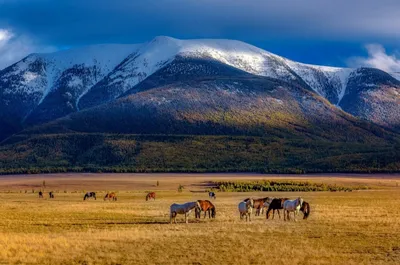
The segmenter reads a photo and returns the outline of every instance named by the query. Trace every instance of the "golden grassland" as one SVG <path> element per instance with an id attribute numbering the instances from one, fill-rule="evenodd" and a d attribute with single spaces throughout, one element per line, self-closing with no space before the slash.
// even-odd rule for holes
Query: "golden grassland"
<path id="1" fill-rule="evenodd" d="M 27 264 L 400 264 L 400 179 L 398 175 L 325 175 L 319 176 L 235 174 L 60 174 L 56 175 L 10 176 L 0 176 L 0 263 Z M 231 180 L 281 179 L 305 180 L 346 185 L 369 185 L 371 190 L 347 192 L 282 192 L 218 193 L 215 202 L 218 217 L 214 220 L 207 219 L 195 220 L 193 212 L 187 225 L 183 223 L 183 216 L 178 216 L 179 225 L 169 225 L 169 205 L 174 202 L 182 203 L 199 199 L 207 199 L 207 193 L 202 192 L 207 188 L 207 181 Z M 287 222 L 278 219 L 266 221 L 265 216 L 254 217 L 249 224 L 240 220 L 236 205 L 241 199 L 251 196 L 289 197 L 294 198 L 300 195 L 311 204 L 312 211 L 309 219 Z M 46 193 L 44 199 L 39 199 L 37 191 L 43 188 L 43 179 L 46 185 L 45 191 L 55 191 L 55 199 L 50 200 Z M 118 202 L 102 201 L 106 191 L 117 191 Z M 84 191 L 97 191 L 98 200 L 82 201 Z M 152 190 L 158 192 L 156 201 L 145 202 L 145 192 Z M 179 183 L 185 187 L 183 193 L 177 193 Z"/>

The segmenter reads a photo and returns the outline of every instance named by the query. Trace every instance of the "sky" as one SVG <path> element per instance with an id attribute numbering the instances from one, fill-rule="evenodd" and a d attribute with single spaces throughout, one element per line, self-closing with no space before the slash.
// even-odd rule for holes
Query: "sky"
<path id="1" fill-rule="evenodd" d="M 33 52 L 49 52 L 93 44 L 108 43 L 139 43 L 149 41 L 156 36 L 164 35 L 182 39 L 205 38 L 216 38 L 240 40 L 293 60 L 308 63 L 335 66 L 347 66 L 352 67 L 369 66 L 392 72 L 400 72 L 400 0 L 395 0 L 0 0 L 0 70 Z"/>

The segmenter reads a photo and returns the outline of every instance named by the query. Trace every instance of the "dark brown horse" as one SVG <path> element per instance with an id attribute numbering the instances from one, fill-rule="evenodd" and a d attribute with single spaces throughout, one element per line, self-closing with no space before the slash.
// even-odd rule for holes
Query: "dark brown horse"
<path id="1" fill-rule="evenodd" d="M 259 216 L 264 206 L 264 203 L 268 201 L 269 199 L 269 197 L 264 197 L 266 198 L 253 199 L 254 203 L 253 205 L 253 209 L 257 210 L 255 212 L 256 217 L 257 216 Z M 248 198 L 243 201 L 246 202 L 251 199 L 249 198 Z"/>
<path id="2" fill-rule="evenodd" d="M 49 192 L 49 198 L 52 199 L 54 198 L 54 193 L 53 192 Z"/>
<path id="3" fill-rule="evenodd" d="M 151 192 L 147 194 L 146 197 L 146 201 L 150 200 L 151 199 L 155 200 L 156 198 L 156 193 L 155 192 Z"/>
<path id="4" fill-rule="evenodd" d="M 109 193 L 107 193 L 104 198 L 104 200 L 108 200 L 117 201 L 117 197 L 115 193 L 113 192 Z"/>
<path id="5" fill-rule="evenodd" d="M 302 211 L 304 215 L 303 218 L 303 219 L 307 219 L 309 217 L 310 213 L 310 206 L 308 202 L 303 201 L 302 208 L 301 206 L 300 211 Z"/>
<path id="6" fill-rule="evenodd" d="M 273 211 L 273 215 L 272 219 L 274 219 L 275 210 L 277 210 L 280 219 L 280 209 L 283 209 L 283 203 L 289 198 L 274 198 L 269 205 L 268 209 L 266 213 L 266 219 L 269 219 L 270 214 L 271 210 Z"/>
<path id="7" fill-rule="evenodd" d="M 39 194 L 39 198 L 43 198 L 43 192 L 41 191 L 39 191 L 38 196 Z"/>
<path id="8" fill-rule="evenodd" d="M 196 209 L 196 210 L 195 214 L 196 218 L 200 218 L 200 215 L 201 211 L 204 211 L 204 218 L 206 217 L 206 213 L 208 212 L 209 218 L 215 218 L 216 216 L 216 209 L 214 205 L 208 200 L 198 200 L 199 206 L 200 204 L 200 209 Z"/>

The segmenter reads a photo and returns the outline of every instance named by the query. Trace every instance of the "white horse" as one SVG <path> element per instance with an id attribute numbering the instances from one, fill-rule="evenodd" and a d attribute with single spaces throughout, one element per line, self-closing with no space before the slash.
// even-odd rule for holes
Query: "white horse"
<path id="1" fill-rule="evenodd" d="M 200 209 L 200 205 L 198 201 L 194 201 L 196 202 L 190 202 L 182 204 L 175 204 L 175 203 L 170 206 L 170 222 L 172 225 L 172 220 L 173 218 L 176 225 L 176 219 L 177 214 L 184 214 L 185 216 L 185 223 L 188 223 L 188 217 L 192 210 L 195 208 L 198 210 Z"/>
<path id="2" fill-rule="evenodd" d="M 283 203 L 284 217 L 284 221 L 286 221 L 286 216 L 289 221 L 290 219 L 290 212 L 294 212 L 294 221 L 296 221 L 296 216 L 299 212 L 300 208 L 301 208 L 303 203 L 303 199 L 300 197 L 294 200 L 287 200 Z"/>
<path id="3" fill-rule="evenodd" d="M 240 215 L 240 219 L 243 219 L 243 216 L 246 216 L 246 221 L 251 221 L 251 216 L 252 210 L 254 206 L 254 202 L 253 199 L 248 199 L 250 200 L 240 202 L 238 205 L 238 207 Z"/>

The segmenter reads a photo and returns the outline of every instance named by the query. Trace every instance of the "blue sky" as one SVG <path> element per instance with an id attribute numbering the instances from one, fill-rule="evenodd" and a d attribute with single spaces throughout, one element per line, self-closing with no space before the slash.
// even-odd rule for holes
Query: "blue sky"
<path id="1" fill-rule="evenodd" d="M 138 43 L 148 41 L 159 35 L 164 35 L 179 38 L 221 38 L 241 40 L 294 60 L 308 63 L 343 66 L 374 66 L 389 71 L 400 71 L 400 0 L 205 0 L 0 0 L 0 69 L 32 52 L 46 52 L 78 46 L 102 43 Z"/>

